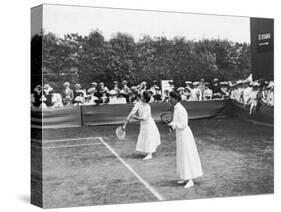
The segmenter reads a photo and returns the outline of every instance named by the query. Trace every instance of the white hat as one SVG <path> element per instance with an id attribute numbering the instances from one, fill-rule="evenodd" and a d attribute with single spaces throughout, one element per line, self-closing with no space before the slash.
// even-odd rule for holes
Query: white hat
<path id="1" fill-rule="evenodd" d="M 64 82 L 64 84 L 62 85 L 66 86 L 70 86 L 70 83 L 68 82 Z"/>
<path id="2" fill-rule="evenodd" d="M 113 96 L 116 95 L 117 95 L 117 91 L 113 89 L 111 91 L 110 89 L 109 95 Z"/>
<path id="3" fill-rule="evenodd" d="M 184 90 L 184 87 L 180 87 L 176 90 L 181 91 L 179 90 Z"/>
<path id="4" fill-rule="evenodd" d="M 197 81 L 196 81 L 192 83 L 194 84 L 192 85 L 196 85 L 194 86 L 201 84 Z"/>
<path id="5" fill-rule="evenodd" d="M 273 88 L 274 86 L 274 82 L 272 81 L 270 81 L 267 87 L 269 88 Z"/>
<path id="6" fill-rule="evenodd" d="M 192 82 L 190 81 L 185 81 L 185 84 L 192 84 Z"/>

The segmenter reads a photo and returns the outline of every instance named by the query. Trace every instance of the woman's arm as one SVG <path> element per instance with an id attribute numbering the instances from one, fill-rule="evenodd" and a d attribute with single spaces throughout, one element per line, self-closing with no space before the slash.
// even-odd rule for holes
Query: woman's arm
<path id="1" fill-rule="evenodd" d="M 188 119 L 187 112 L 183 109 L 179 111 L 175 111 L 174 114 L 174 116 L 173 121 L 169 124 L 173 129 L 177 129 L 181 130 L 185 129 L 188 125 Z"/>

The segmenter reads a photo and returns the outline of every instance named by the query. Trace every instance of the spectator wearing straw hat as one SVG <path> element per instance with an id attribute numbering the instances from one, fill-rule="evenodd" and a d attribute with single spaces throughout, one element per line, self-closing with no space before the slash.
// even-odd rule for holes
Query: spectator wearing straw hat
<path id="1" fill-rule="evenodd" d="M 70 89 L 70 83 L 68 82 L 66 82 L 63 84 L 64 88 L 62 92 L 63 104 L 66 105 L 71 105 L 73 100 L 74 96 L 72 89 Z"/>
<path id="2" fill-rule="evenodd" d="M 152 92 L 152 96 L 156 102 L 161 101 L 161 91 L 159 87 L 157 86 L 157 82 L 158 81 L 154 80 L 152 86 L 149 90 Z"/>
<path id="3" fill-rule="evenodd" d="M 214 78 L 212 84 L 211 83 L 210 88 L 213 92 L 213 99 L 216 99 L 221 98 L 221 91 L 219 83 L 219 80 L 216 78 Z"/>
<path id="4" fill-rule="evenodd" d="M 45 84 L 43 88 L 43 95 L 44 95 L 46 99 L 45 103 L 47 107 L 51 107 L 52 105 L 52 95 L 51 91 L 53 91 L 53 89 L 49 84 Z"/>
<path id="5" fill-rule="evenodd" d="M 191 92 L 192 88 L 191 89 L 192 82 L 190 81 L 185 81 L 184 95 L 186 96 L 186 100 L 190 100 L 191 96 Z"/>
<path id="6" fill-rule="evenodd" d="M 74 96 L 73 102 L 76 106 L 77 104 L 79 105 L 83 103 L 84 103 L 85 93 L 86 92 L 81 89 L 81 85 L 80 84 L 76 84 L 75 87 L 75 88 L 73 92 Z"/>

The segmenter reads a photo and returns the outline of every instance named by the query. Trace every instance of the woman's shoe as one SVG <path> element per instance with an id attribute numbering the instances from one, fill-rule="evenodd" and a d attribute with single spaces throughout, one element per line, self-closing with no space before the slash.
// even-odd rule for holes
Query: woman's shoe
<path id="1" fill-rule="evenodd" d="M 184 187 L 185 188 L 190 188 L 194 186 L 194 184 L 192 180 L 189 180 Z"/>
<path id="2" fill-rule="evenodd" d="M 144 160 L 148 160 L 152 159 L 152 154 L 148 154 L 147 156 L 142 159 Z"/>

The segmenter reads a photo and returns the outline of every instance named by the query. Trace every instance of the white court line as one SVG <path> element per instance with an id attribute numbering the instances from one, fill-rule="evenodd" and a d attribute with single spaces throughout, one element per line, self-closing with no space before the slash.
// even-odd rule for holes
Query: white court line
<path id="1" fill-rule="evenodd" d="M 94 143 L 92 144 L 84 144 L 70 145 L 58 146 L 44 147 L 41 148 L 45 149 L 53 149 L 62 148 L 77 147 L 89 146 L 102 145 L 101 143 Z"/>
<path id="2" fill-rule="evenodd" d="M 129 169 L 134 176 L 148 189 L 157 199 L 161 201 L 165 200 L 164 197 L 159 194 L 153 187 L 134 171 L 134 169 L 119 156 L 111 146 L 106 143 L 103 139 L 104 138 L 98 137 L 101 142 L 110 150 L 110 152 L 116 156 L 118 160 L 120 160 L 123 165 Z"/>
<path id="3" fill-rule="evenodd" d="M 68 141 L 83 140 L 95 139 L 99 139 L 99 137 L 86 137 L 81 138 L 77 138 L 61 139 L 48 140 L 44 140 L 32 139 L 31 137 L 31 141 L 37 142 L 42 143 L 40 142 L 45 143 L 60 142 Z"/>

